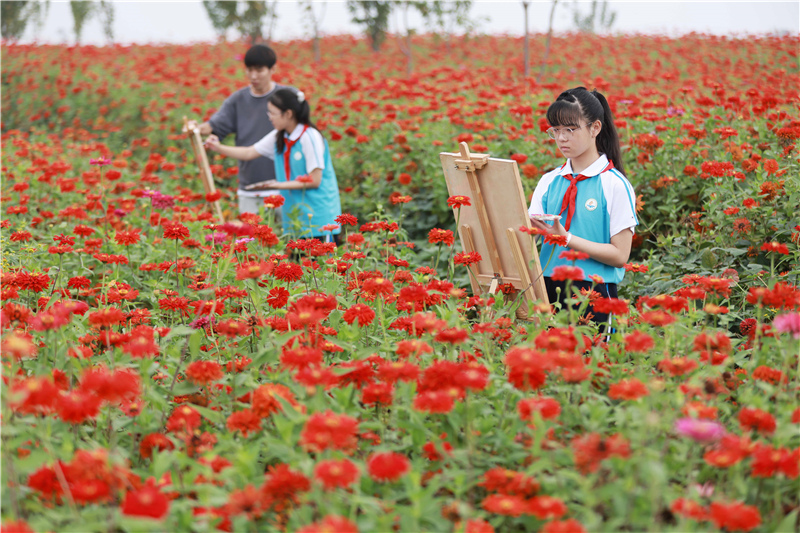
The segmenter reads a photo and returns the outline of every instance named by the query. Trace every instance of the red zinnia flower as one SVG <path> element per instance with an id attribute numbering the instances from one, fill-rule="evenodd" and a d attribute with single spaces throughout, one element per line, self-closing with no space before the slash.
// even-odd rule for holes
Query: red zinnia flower
<path id="1" fill-rule="evenodd" d="M 762 245 L 760 249 L 761 251 L 774 252 L 785 255 L 789 254 L 788 248 L 786 244 L 776 242 L 767 242 Z"/>
<path id="2" fill-rule="evenodd" d="M 100 327 L 109 327 L 113 325 L 120 324 L 126 320 L 126 314 L 118 308 L 110 307 L 88 314 L 88 320 L 90 324 Z"/>
<path id="3" fill-rule="evenodd" d="M 300 280 L 303 274 L 301 266 L 295 263 L 289 262 L 282 262 L 276 266 L 273 272 L 273 276 L 278 279 L 285 282 L 292 282 Z"/>
<path id="4" fill-rule="evenodd" d="M 584 271 L 580 268 L 575 266 L 562 265 L 554 267 L 551 277 L 551 279 L 555 281 L 565 281 L 567 280 L 580 281 L 584 280 L 585 276 Z"/>
<path id="5" fill-rule="evenodd" d="M 742 429 L 747 430 L 753 430 L 764 433 L 770 434 L 774 432 L 776 428 L 776 422 L 774 417 L 768 412 L 754 408 L 743 408 L 739 411 L 738 418 Z"/>
<path id="6" fill-rule="evenodd" d="M 367 469 L 370 476 L 375 480 L 380 482 L 395 481 L 407 473 L 410 469 L 410 462 L 407 457 L 395 452 L 384 452 L 374 454 L 370 456 L 367 462 Z"/>
<path id="7" fill-rule="evenodd" d="M 297 533 L 359 533 L 358 527 L 349 520 L 340 516 L 330 515 L 317 522 L 312 523 L 297 530 Z"/>
<path id="8" fill-rule="evenodd" d="M 678 498 L 671 504 L 670 509 L 673 513 L 699 521 L 704 521 L 709 520 L 708 509 L 694 501 L 682 498 Z"/>
<path id="9" fill-rule="evenodd" d="M 521 420 L 526 421 L 532 421 L 534 413 L 538 413 L 543 420 L 553 419 L 559 416 L 561 409 L 560 403 L 555 399 L 550 397 L 543 396 L 527 399 L 523 399 L 518 402 L 517 407 Z"/>
<path id="10" fill-rule="evenodd" d="M 477 252 L 459 252 L 454 257 L 454 264 L 462 264 L 466 266 L 469 266 L 473 264 L 479 263 L 482 259 L 481 255 Z"/>
<path id="11" fill-rule="evenodd" d="M 334 219 L 338 224 L 342 226 L 347 225 L 356 226 L 358 223 L 357 217 L 350 214 L 346 213 L 339 215 Z"/>
<path id="12" fill-rule="evenodd" d="M 453 196 L 449 197 L 446 204 L 454 209 L 458 209 L 464 206 L 471 206 L 470 199 L 469 197 L 456 195 L 458 196 Z"/>
<path id="13" fill-rule="evenodd" d="M 414 409 L 424 412 L 433 413 L 448 413 L 454 408 L 454 398 L 447 390 L 432 390 L 434 391 L 419 392 L 415 398 L 413 404 Z"/>
<path id="14" fill-rule="evenodd" d="M 322 413 L 317 413 L 311 416 L 306 423 L 300 435 L 300 444 L 309 451 L 320 452 L 329 448 L 347 451 L 356 448 L 357 442 L 358 420 L 346 415 L 339 415 L 329 410 Z"/>
<path id="15" fill-rule="evenodd" d="M 507 495 L 514 495 L 522 497 L 530 497 L 536 494 L 541 485 L 533 478 L 525 474 L 500 467 L 495 467 L 485 472 L 482 480 L 478 485 L 483 487 L 489 492 L 496 492 Z"/>
<path id="16" fill-rule="evenodd" d="M 160 492 L 156 486 L 154 478 L 150 478 L 142 488 L 127 492 L 121 507 L 122 514 L 129 516 L 140 516 L 161 519 L 165 517 L 169 511 L 169 501 L 168 497 Z"/>
<path id="17" fill-rule="evenodd" d="M 267 208 L 276 209 L 285 204 L 285 199 L 282 195 L 278 194 L 276 195 L 270 195 L 263 198 L 263 203 Z"/>
<path id="18" fill-rule="evenodd" d="M 292 405 L 297 406 L 297 403 L 291 391 L 286 386 L 278 384 L 266 384 L 260 386 L 252 393 L 251 408 L 259 416 L 263 418 L 270 416 L 272 413 L 282 411 L 282 406 L 277 397 L 280 397 Z"/>
<path id="19" fill-rule="evenodd" d="M 260 431 L 261 427 L 261 417 L 250 409 L 246 409 L 234 412 L 227 418 L 227 428 L 231 431 L 240 431 L 244 437 L 247 437 L 249 433 L 254 433 Z"/>
<path id="20" fill-rule="evenodd" d="M 629 379 L 624 379 L 614 384 L 609 388 L 608 395 L 611 399 L 628 400 L 636 400 L 650 394 L 645 384 L 635 378 L 631 378 Z"/>
<path id="21" fill-rule="evenodd" d="M 527 501 L 528 507 L 528 512 L 540 519 L 544 520 L 562 517 L 567 511 L 567 507 L 560 499 L 548 496 L 536 496 Z"/>
<path id="22" fill-rule="evenodd" d="M 389 295 L 393 293 L 394 289 L 393 283 L 387 279 L 382 277 L 374 277 L 365 281 L 362 286 L 362 290 L 367 293 L 374 295 L 382 294 L 383 295 Z"/>
<path id="23" fill-rule="evenodd" d="M 628 314 L 629 310 L 627 302 L 624 300 L 613 298 L 599 298 L 592 301 L 592 308 L 597 313 L 601 313 L 619 315 L 623 315 Z"/>
<path id="24" fill-rule="evenodd" d="M 495 530 L 492 525 L 484 520 L 478 519 L 471 519 L 466 522 L 464 533 L 495 533 Z"/>
<path id="25" fill-rule="evenodd" d="M 174 223 L 165 227 L 163 233 L 163 238 L 167 239 L 180 240 L 184 240 L 189 237 L 190 233 L 187 227 L 180 223 Z"/>
<path id="26" fill-rule="evenodd" d="M 139 447 L 141 457 L 147 459 L 151 458 L 154 449 L 161 451 L 164 450 L 173 450 L 175 447 L 171 440 L 162 433 L 152 433 L 145 436 L 142 440 Z"/>
<path id="27" fill-rule="evenodd" d="M 625 343 L 625 350 L 629 352 L 644 353 L 653 348 L 655 343 L 652 337 L 646 333 L 637 330 L 630 334 L 624 337 Z"/>
<path id="28" fill-rule="evenodd" d="M 518 496 L 499 494 L 488 495 L 480 504 L 488 512 L 501 515 L 518 517 L 527 511 L 527 505 L 524 499 Z"/>
<path id="29" fill-rule="evenodd" d="M 139 228 L 131 231 L 117 231 L 115 238 L 115 243 L 125 246 L 129 246 L 136 243 L 140 242 L 141 236 Z"/>
<path id="30" fill-rule="evenodd" d="M 718 502 L 713 502 L 710 506 L 710 517 L 718 529 L 724 528 L 728 531 L 749 531 L 758 527 L 761 523 L 761 516 L 757 507 L 746 505 L 740 502 L 736 502 L 729 504 L 725 504 Z"/>
<path id="31" fill-rule="evenodd" d="M 96 417 L 99 412 L 101 401 L 98 397 L 93 394 L 77 390 L 66 394 L 62 394 L 58 400 L 56 408 L 59 418 L 64 421 L 73 424 L 79 424 L 84 422 L 88 419 L 92 419 Z"/>
<path id="32" fill-rule="evenodd" d="M 186 375 L 194 382 L 201 385 L 221 379 L 224 375 L 219 364 L 214 361 L 195 361 L 187 366 Z"/>
<path id="33" fill-rule="evenodd" d="M 281 464 L 269 467 L 264 484 L 261 489 L 262 493 L 268 501 L 275 501 L 285 503 L 291 502 L 298 503 L 297 495 L 301 492 L 305 492 L 309 490 L 311 486 L 310 480 L 301 473 L 293 470 L 286 464 Z"/>
<path id="34" fill-rule="evenodd" d="M 355 305 L 347 309 L 343 315 L 343 320 L 349 324 L 353 324 L 356 320 L 361 328 L 370 325 L 374 320 L 376 315 L 373 309 L 369 306 L 365 304 L 355 304 Z"/>
<path id="35" fill-rule="evenodd" d="M 434 228 L 429 231 L 428 235 L 428 239 L 429 243 L 434 244 L 441 243 L 447 246 L 452 246 L 454 243 L 454 236 L 452 231 L 438 228 Z"/>
<path id="36" fill-rule="evenodd" d="M 587 531 L 580 522 L 575 519 L 568 519 L 561 521 L 553 521 L 549 522 L 543 526 L 539 533 L 587 533 Z"/>
<path id="37" fill-rule="evenodd" d="M 314 472 L 314 476 L 323 486 L 327 490 L 333 490 L 337 488 L 343 488 L 353 484 L 358 480 L 360 473 L 359 469 L 354 463 L 347 459 L 340 460 L 328 460 L 319 462 L 315 467 Z"/>

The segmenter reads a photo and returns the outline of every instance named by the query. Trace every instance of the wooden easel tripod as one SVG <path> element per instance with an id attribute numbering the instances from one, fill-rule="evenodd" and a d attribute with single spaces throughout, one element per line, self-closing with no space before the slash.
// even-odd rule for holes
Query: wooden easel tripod
<path id="1" fill-rule="evenodd" d="M 515 289 L 522 291 L 526 302 L 542 301 L 549 304 L 538 254 L 529 235 L 521 231 L 520 227 L 531 228 L 529 217 L 516 161 L 490 158 L 488 154 L 472 154 L 466 142 L 461 142 L 459 154 L 441 153 L 440 157 L 450 196 L 459 195 L 470 197 L 472 206 L 461 207 L 458 232 L 465 252 L 478 252 L 483 259 L 476 265 L 476 277 L 470 276 L 470 283 L 474 294 L 481 294 L 483 286 L 492 294 L 496 293 L 499 283 L 511 283 Z"/>
<path id="2" fill-rule="evenodd" d="M 195 128 L 190 131 L 188 127 L 188 120 L 184 115 L 183 120 L 184 126 L 182 130 L 188 134 L 199 170 L 200 178 L 204 188 L 205 194 L 213 193 L 217 192 L 215 186 L 207 155 L 200 135 L 199 129 Z M 224 223 L 225 221 L 219 201 L 217 200 L 212 203 L 212 207 L 220 223 Z"/>

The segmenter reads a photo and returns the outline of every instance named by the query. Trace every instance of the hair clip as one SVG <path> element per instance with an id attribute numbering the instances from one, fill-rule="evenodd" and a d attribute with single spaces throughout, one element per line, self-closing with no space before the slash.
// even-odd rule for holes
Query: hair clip
<path id="1" fill-rule="evenodd" d="M 303 92 L 299 90 L 298 89 L 296 96 L 297 94 L 297 98 L 298 102 L 302 103 L 305 99 L 305 96 Z"/>

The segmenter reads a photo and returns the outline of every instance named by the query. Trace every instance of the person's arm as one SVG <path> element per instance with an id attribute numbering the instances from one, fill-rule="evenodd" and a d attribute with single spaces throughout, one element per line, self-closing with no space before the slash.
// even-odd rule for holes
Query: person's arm
<path id="1" fill-rule="evenodd" d="M 632 245 L 633 233 L 630 228 L 623 230 L 611 237 L 608 244 L 595 242 L 573 235 L 569 241 L 568 248 L 577 251 L 586 253 L 593 259 L 601 263 L 617 268 L 622 268 L 628 262 Z M 531 218 L 531 223 L 533 227 L 551 234 L 566 236 L 568 232 L 557 219 L 552 226 Z"/>
<path id="2" fill-rule="evenodd" d="M 247 161 L 255 159 L 262 156 L 260 155 L 253 146 L 241 147 L 222 145 L 216 135 L 210 135 L 204 143 L 205 147 L 223 155 L 237 159 Z"/>
<path id="3" fill-rule="evenodd" d="M 317 168 L 307 175 L 301 176 L 294 180 L 285 182 L 274 180 L 269 180 L 256 183 L 246 187 L 246 190 L 275 189 L 284 190 L 316 189 L 320 186 L 322 178 L 322 169 Z"/>

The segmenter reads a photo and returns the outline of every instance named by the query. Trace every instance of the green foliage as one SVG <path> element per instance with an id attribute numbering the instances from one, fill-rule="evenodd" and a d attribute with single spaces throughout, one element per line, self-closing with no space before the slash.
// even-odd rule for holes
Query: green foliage
<path id="1" fill-rule="evenodd" d="M 592 0 L 588 14 L 582 15 L 582 6 L 586 6 L 586 2 L 579 2 L 575 1 L 573 7 L 573 20 L 577 28 L 582 32 L 591 33 L 595 33 L 598 29 L 603 32 L 607 32 L 611 30 L 616 16 L 616 12 L 608 10 L 608 0 Z"/>
<path id="2" fill-rule="evenodd" d="M 41 1 L 23 0 L 9 0 L 0 2 L 0 25 L 2 38 L 10 42 L 18 40 L 23 34 L 28 25 L 28 21 L 33 21 L 36 26 L 40 26 L 43 22 L 50 5 L 50 0 Z"/>
<path id="3" fill-rule="evenodd" d="M 374 52 L 378 52 L 386 37 L 386 32 L 388 31 L 389 17 L 394 5 L 393 0 L 347 0 L 347 7 L 351 14 L 351 20 L 355 23 L 363 26 L 370 41 L 371 47 Z"/>
<path id="4" fill-rule="evenodd" d="M 269 4 L 262 0 L 238 0 L 234 1 L 212 0 L 204 0 L 203 5 L 215 30 L 221 38 L 231 29 L 235 29 L 243 37 L 248 37 L 251 43 L 255 43 L 263 36 L 263 27 L 266 17 L 271 21 L 275 18 L 274 4 Z"/>
<path id="5" fill-rule="evenodd" d="M 109 1 L 103 0 L 97 1 L 70 0 L 70 8 L 73 18 L 73 30 L 76 44 L 80 44 L 84 26 L 93 16 L 97 16 L 100 20 L 104 34 L 109 42 L 113 41 L 113 27 L 114 11 L 113 4 Z"/>

